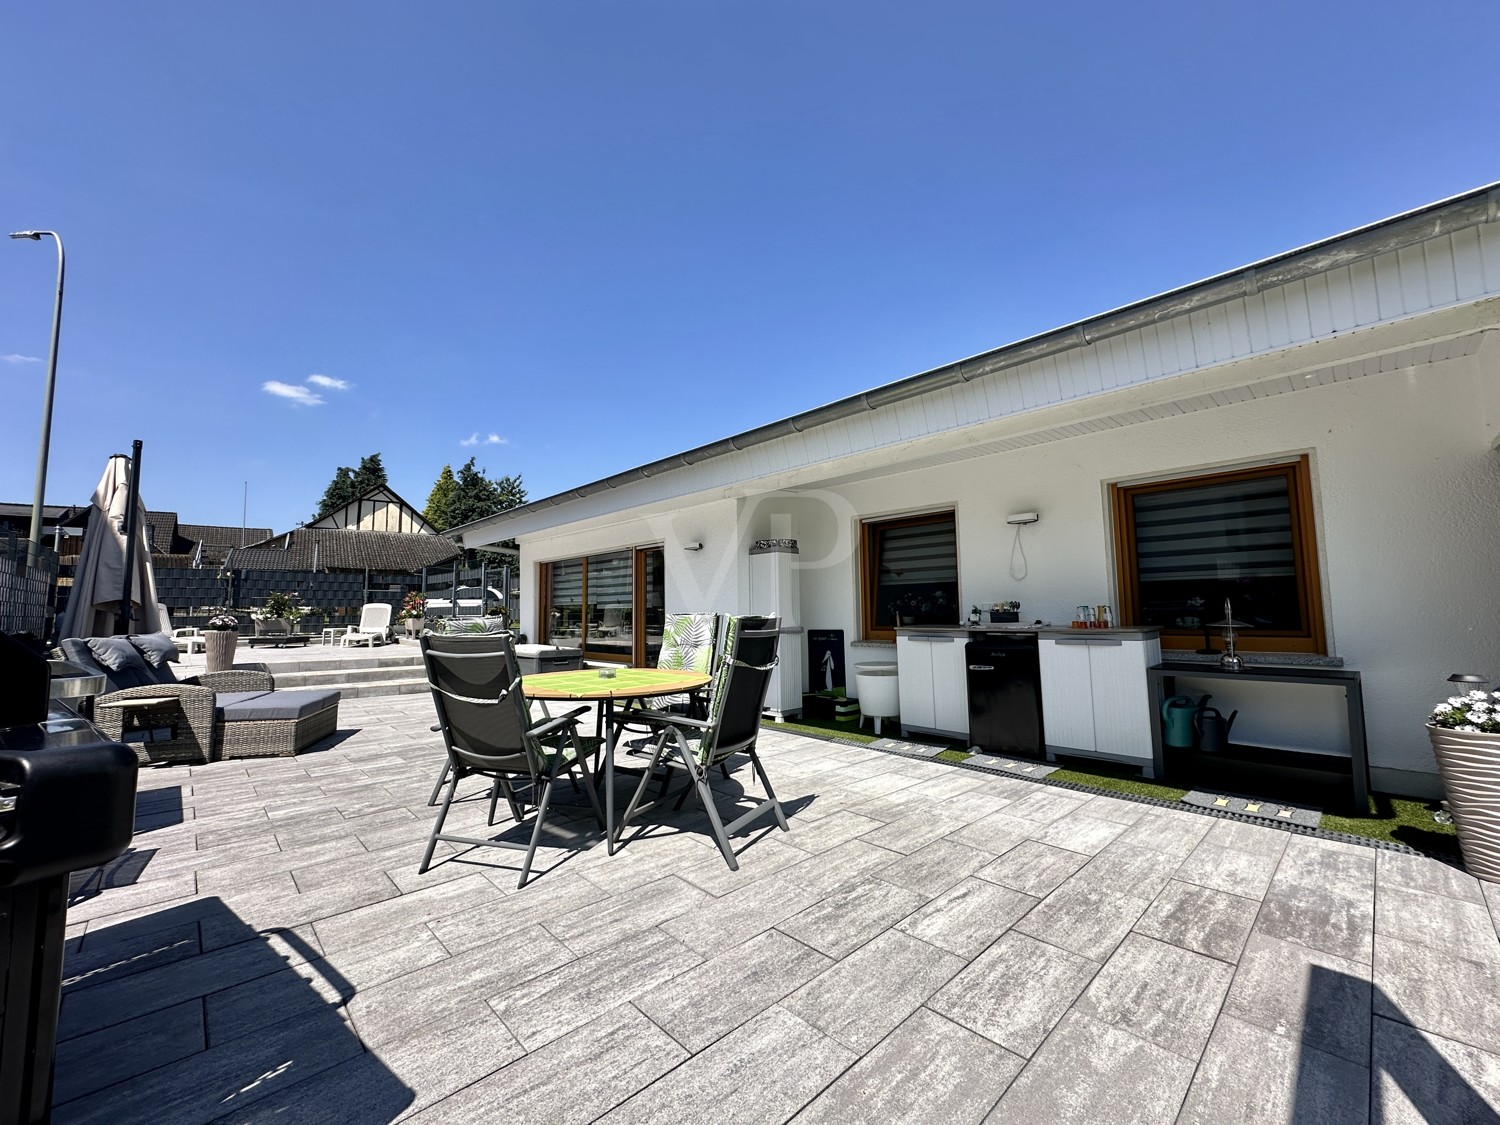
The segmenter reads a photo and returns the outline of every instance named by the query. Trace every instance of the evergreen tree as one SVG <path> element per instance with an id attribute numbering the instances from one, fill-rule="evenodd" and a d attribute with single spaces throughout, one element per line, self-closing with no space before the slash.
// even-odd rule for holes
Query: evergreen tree
<path id="1" fill-rule="evenodd" d="M 525 502 L 525 490 L 519 475 L 502 477 L 495 480 L 488 479 L 483 470 L 476 467 L 476 458 L 471 458 L 458 471 L 448 510 L 450 528 L 471 522 L 517 506 Z"/>
<path id="2" fill-rule="evenodd" d="M 389 484 L 380 453 L 376 452 L 363 458 L 352 476 L 355 499 L 377 488 L 388 488 Z"/>
<path id="3" fill-rule="evenodd" d="M 359 495 L 355 490 L 355 469 L 345 466 L 340 466 L 326 490 L 316 512 L 309 522 L 316 522 L 332 512 L 338 511 L 352 502 Z"/>
<path id="4" fill-rule="evenodd" d="M 452 526 L 451 509 L 453 498 L 457 488 L 457 482 L 450 465 L 445 465 L 429 494 L 423 516 L 440 532 L 445 531 Z"/>

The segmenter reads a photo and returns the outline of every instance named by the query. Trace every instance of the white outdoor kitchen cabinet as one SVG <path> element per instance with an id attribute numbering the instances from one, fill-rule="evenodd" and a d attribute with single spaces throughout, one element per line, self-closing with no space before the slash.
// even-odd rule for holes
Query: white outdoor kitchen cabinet
<path id="1" fill-rule="evenodd" d="M 1102 630 L 1041 630 L 1039 647 L 1045 741 L 1049 759 L 1058 754 L 1098 757 L 1141 767 L 1146 777 L 1154 776 L 1152 726 L 1155 722 L 1146 669 L 1160 662 L 1159 630 L 1152 628 Z"/>
<path id="2" fill-rule="evenodd" d="M 965 648 L 968 637 L 967 631 L 913 628 L 898 631 L 896 639 L 901 729 L 935 734 L 966 740 L 968 736 L 968 711 Z"/>

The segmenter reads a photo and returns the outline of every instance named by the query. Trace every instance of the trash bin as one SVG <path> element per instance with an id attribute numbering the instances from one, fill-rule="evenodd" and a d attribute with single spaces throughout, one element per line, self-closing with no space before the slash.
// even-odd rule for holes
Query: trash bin
<path id="1" fill-rule="evenodd" d="M 0 950 L 0 1094 L 0 1121 L 31 1122 L 49 1120 L 70 873 L 110 861 L 122 854 L 132 839 L 138 762 L 132 749 L 108 739 L 88 721 L 57 707 L 44 722 L 0 727 Z"/>
<path id="2" fill-rule="evenodd" d="M 582 666 L 582 650 L 542 644 L 516 644 L 515 649 L 521 676 L 551 672 L 579 670 Z"/>

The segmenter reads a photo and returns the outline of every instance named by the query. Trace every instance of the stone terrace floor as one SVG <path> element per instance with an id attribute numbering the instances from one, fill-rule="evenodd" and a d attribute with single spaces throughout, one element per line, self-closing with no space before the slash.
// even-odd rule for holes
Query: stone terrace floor
<path id="1" fill-rule="evenodd" d="M 302 757 L 142 771 L 135 850 L 81 884 L 71 909 L 56 1087 L 56 1121 L 524 1122 L 1240 1122 L 1491 1121 L 1500 1102 L 1500 890 L 1437 862 L 768 731 L 761 751 L 793 825 L 740 836 L 740 872 L 728 871 L 691 806 L 608 858 L 591 821 L 561 816 L 558 827 L 582 845 L 539 852 L 540 878 L 517 892 L 513 853 L 490 850 L 416 874 L 434 812 L 425 803 L 441 761 L 426 697 L 346 701 L 338 737 Z M 478 829 L 487 801 L 455 805 L 452 830 Z M 720 784 L 728 798 L 751 771 Z"/>

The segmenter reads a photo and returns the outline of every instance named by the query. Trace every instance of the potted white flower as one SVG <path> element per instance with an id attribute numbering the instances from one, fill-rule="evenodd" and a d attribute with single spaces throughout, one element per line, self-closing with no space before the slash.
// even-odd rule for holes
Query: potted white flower
<path id="1" fill-rule="evenodd" d="M 299 604 L 298 595 L 294 593 L 274 592 L 268 595 L 261 609 L 252 613 L 256 626 L 256 634 L 293 634 L 296 630 L 296 622 L 308 611 Z"/>
<path id="2" fill-rule="evenodd" d="M 222 608 L 215 611 L 204 625 L 206 672 L 226 671 L 232 667 L 237 638 L 238 619 Z"/>
<path id="3" fill-rule="evenodd" d="M 1435 707 L 1427 725 L 1429 737 L 1446 792 L 1449 808 L 1456 826 L 1467 869 L 1477 878 L 1500 883 L 1500 693 L 1475 690 L 1449 698 Z"/>

